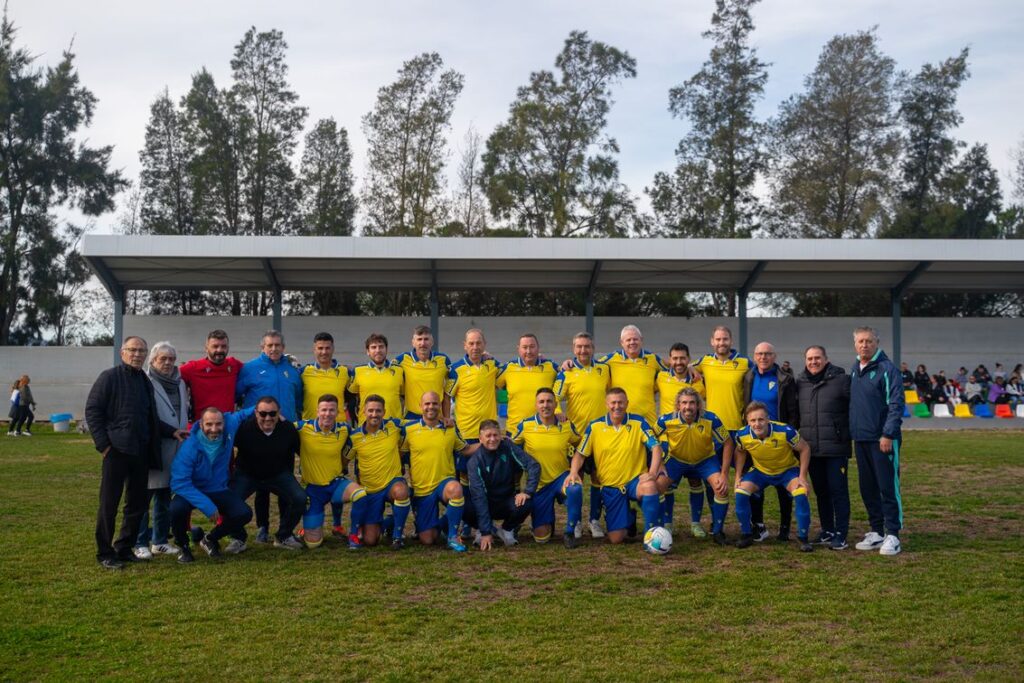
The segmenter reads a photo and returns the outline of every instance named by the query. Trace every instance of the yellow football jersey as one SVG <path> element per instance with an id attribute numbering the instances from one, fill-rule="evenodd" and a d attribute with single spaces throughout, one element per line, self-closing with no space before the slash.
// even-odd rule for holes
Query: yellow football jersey
<path id="1" fill-rule="evenodd" d="M 586 425 L 606 414 L 606 390 L 611 387 L 611 374 L 608 366 L 598 363 L 583 367 L 574 357 L 572 369 L 558 373 L 553 387 L 559 402 L 565 401 L 565 412 L 570 422 L 576 425 Z"/>
<path id="2" fill-rule="evenodd" d="M 355 429 L 349 437 L 346 454 L 349 459 L 355 461 L 359 482 L 369 494 L 381 491 L 394 479 L 402 476 L 401 461 L 399 452 L 402 430 L 401 423 L 395 419 L 388 419 L 383 422 L 380 429 L 371 434 L 365 431 L 365 426 Z"/>
<path id="3" fill-rule="evenodd" d="M 694 363 L 702 375 L 706 389 L 707 401 L 706 408 L 717 415 L 728 429 L 734 431 L 742 428 L 744 424 L 742 415 L 744 407 L 744 397 L 743 384 L 744 376 L 751 367 L 751 361 L 733 350 L 727 360 L 719 361 L 714 354 L 705 354 Z"/>
<path id="4" fill-rule="evenodd" d="M 451 365 L 449 357 L 443 353 L 433 352 L 430 358 L 425 361 L 419 360 L 414 349 L 401 354 L 394 359 L 392 366 L 402 367 L 404 376 L 403 394 L 405 398 L 406 410 L 406 417 L 419 417 L 420 404 L 423 394 L 429 391 L 437 393 L 439 397 L 443 397 Z"/>
<path id="5" fill-rule="evenodd" d="M 619 387 L 625 390 L 629 402 L 628 409 L 630 413 L 643 416 L 649 425 L 654 423 L 658 417 L 655 399 L 656 387 L 656 377 L 659 372 L 667 369 L 657 355 L 649 351 L 643 350 L 638 358 L 630 359 L 621 349 L 602 357 L 598 362 L 610 368 L 611 378 L 611 386 Z"/>
<path id="6" fill-rule="evenodd" d="M 800 441 L 799 433 L 790 426 L 780 422 L 769 422 L 769 434 L 762 440 L 754 435 L 749 426 L 737 432 L 735 438 L 738 447 L 743 449 L 752 460 L 754 468 L 768 475 L 778 475 L 793 467 L 800 467 L 794 450 Z"/>
<path id="7" fill-rule="evenodd" d="M 659 397 L 659 411 L 660 415 L 676 412 L 676 399 L 679 392 L 685 388 L 694 388 L 706 402 L 706 391 L 703 379 L 698 376 L 690 375 L 689 379 L 678 379 L 670 369 L 658 373 L 656 381 Z"/>
<path id="8" fill-rule="evenodd" d="M 374 394 L 379 395 L 385 399 L 385 419 L 400 419 L 405 415 L 402 406 L 402 392 L 404 384 L 404 372 L 402 368 L 391 365 L 379 368 L 371 361 L 364 365 L 358 366 L 353 369 L 353 378 L 349 388 L 350 392 L 359 395 L 359 413 L 357 419 L 359 424 L 365 421 L 365 402 L 367 397 Z"/>
<path id="9" fill-rule="evenodd" d="M 572 422 L 563 422 L 552 425 L 544 425 L 539 416 L 535 415 L 518 423 L 512 438 L 513 443 L 519 445 L 541 465 L 541 472 L 538 488 L 545 486 L 556 479 L 569 469 L 570 460 L 574 452 L 574 448 L 580 441 L 580 436 Z"/>
<path id="10" fill-rule="evenodd" d="M 440 424 L 435 427 L 427 426 L 422 419 L 409 422 L 404 425 L 400 451 L 409 453 L 410 473 L 410 483 L 415 495 L 428 495 L 443 481 L 448 478 L 455 478 L 455 454 L 465 448 L 466 444 L 457 428 L 451 427 L 447 428 Z"/>
<path id="11" fill-rule="evenodd" d="M 585 457 L 593 457 L 595 469 L 602 485 L 620 488 L 624 486 L 647 469 L 647 452 L 658 444 L 653 430 L 642 416 L 629 413 L 622 425 L 615 427 L 607 416 L 589 423 L 583 434 L 578 451 Z"/>
<path id="12" fill-rule="evenodd" d="M 348 424 L 342 422 L 336 423 L 333 431 L 322 431 L 317 420 L 296 422 L 300 443 L 300 464 L 303 481 L 308 484 L 326 485 L 343 474 L 342 456 L 349 436 Z"/>
<path id="13" fill-rule="evenodd" d="M 505 389 L 508 393 L 508 406 L 507 423 L 510 427 L 507 431 L 512 433 L 516 425 L 534 414 L 536 409 L 536 391 L 541 388 L 553 389 L 558 370 L 552 361 L 538 361 L 537 365 L 531 367 L 524 365 L 519 358 L 506 364 L 497 377 L 496 386 Z M 560 408 L 556 407 L 556 412 L 561 413 Z"/>
<path id="14" fill-rule="evenodd" d="M 706 411 L 697 417 L 693 424 L 689 424 L 677 413 L 666 414 L 659 418 L 656 430 L 656 434 L 663 447 L 664 455 L 687 464 L 696 464 L 714 455 L 717 447 L 730 438 L 730 434 L 716 415 Z"/>
<path id="15" fill-rule="evenodd" d="M 446 385 L 446 392 L 454 401 L 453 411 L 454 419 L 463 438 L 476 439 L 479 435 L 479 424 L 486 419 L 497 419 L 496 382 L 501 369 L 500 363 L 494 359 L 485 360 L 478 366 L 472 364 L 467 355 L 452 365 Z"/>
<path id="16" fill-rule="evenodd" d="M 302 420 L 315 420 L 317 416 L 318 400 L 321 396 L 328 394 L 336 396 L 339 402 L 339 411 L 344 412 L 345 400 L 344 393 L 350 384 L 351 378 L 350 371 L 346 366 L 338 364 L 336 360 L 332 362 L 332 367 L 325 370 L 320 368 L 315 364 L 306 365 L 301 372 L 303 391 Z"/>

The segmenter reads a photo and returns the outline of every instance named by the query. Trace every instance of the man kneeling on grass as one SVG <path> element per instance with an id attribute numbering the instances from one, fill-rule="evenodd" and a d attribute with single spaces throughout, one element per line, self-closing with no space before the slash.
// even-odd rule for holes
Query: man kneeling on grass
<path id="1" fill-rule="evenodd" d="M 184 443 L 173 461 L 170 486 L 175 495 L 170 504 L 171 526 L 181 550 L 177 561 L 190 564 L 194 559 L 190 548 L 189 519 L 192 509 L 198 509 L 214 522 L 220 517 L 221 521 L 198 542 L 211 558 L 221 557 L 219 538 L 229 534 L 237 536 L 252 517 L 252 511 L 238 494 L 229 489 L 229 468 L 236 434 L 243 421 L 254 413 L 252 408 L 226 414 L 214 407 L 207 407 L 193 426 L 191 436 Z"/>

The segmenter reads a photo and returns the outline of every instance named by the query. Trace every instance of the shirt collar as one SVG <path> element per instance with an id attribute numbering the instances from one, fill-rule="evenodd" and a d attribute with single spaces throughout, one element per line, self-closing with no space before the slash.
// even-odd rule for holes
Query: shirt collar
<path id="1" fill-rule="evenodd" d="M 435 358 L 438 354 L 437 349 L 431 349 L 429 356 L 426 360 L 421 360 L 419 357 L 415 348 L 411 348 L 409 352 L 408 352 L 413 362 L 427 362 Z"/>
<path id="2" fill-rule="evenodd" d="M 375 362 L 371 359 L 366 363 L 367 367 L 380 371 L 387 369 L 390 365 L 390 364 L 386 357 L 382 366 L 378 367 Z"/>

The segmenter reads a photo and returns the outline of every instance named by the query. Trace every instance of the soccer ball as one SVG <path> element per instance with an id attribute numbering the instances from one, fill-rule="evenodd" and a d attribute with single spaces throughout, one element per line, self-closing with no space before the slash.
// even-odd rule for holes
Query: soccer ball
<path id="1" fill-rule="evenodd" d="M 643 543 L 645 551 L 652 554 L 661 555 L 667 554 L 671 549 L 673 542 L 671 533 L 663 527 L 655 526 L 650 529 L 645 533 Z"/>

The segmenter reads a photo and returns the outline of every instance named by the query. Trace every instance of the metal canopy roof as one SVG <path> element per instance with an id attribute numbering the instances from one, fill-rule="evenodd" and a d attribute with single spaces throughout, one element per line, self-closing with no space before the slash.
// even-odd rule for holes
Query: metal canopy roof
<path id="1" fill-rule="evenodd" d="M 623 239 L 493 238 L 141 236 L 85 235 L 82 254 L 110 291 L 174 289 L 241 290 L 367 290 L 416 289 L 463 290 L 486 289 L 607 291 L 612 290 L 771 291 L 861 290 L 866 289 L 945 292 L 1024 291 L 1024 241 L 981 240 L 899 240 Z"/>

